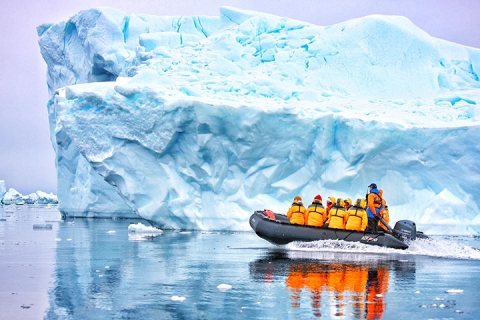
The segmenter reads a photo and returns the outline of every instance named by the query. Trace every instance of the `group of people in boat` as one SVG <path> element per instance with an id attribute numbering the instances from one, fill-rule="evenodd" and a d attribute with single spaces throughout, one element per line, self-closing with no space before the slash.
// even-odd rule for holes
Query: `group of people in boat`
<path id="1" fill-rule="evenodd" d="M 380 227 L 383 231 L 388 231 L 388 227 L 380 221 L 380 218 L 389 224 L 389 213 L 387 204 L 383 197 L 383 190 L 377 188 L 377 184 L 373 183 L 369 185 L 369 192 L 365 199 L 356 199 L 354 203 L 350 198 L 347 199 L 328 197 L 326 208 L 323 204 L 321 195 L 317 194 L 313 199 L 312 203 L 305 207 L 301 196 L 296 196 L 287 214 L 291 224 L 295 224 L 338 229 L 345 230 L 364 231 L 372 233 L 378 233 Z"/>

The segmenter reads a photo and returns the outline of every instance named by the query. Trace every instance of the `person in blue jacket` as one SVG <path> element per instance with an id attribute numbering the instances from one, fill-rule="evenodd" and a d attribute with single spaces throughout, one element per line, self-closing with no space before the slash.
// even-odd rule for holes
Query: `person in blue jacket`
<path id="1" fill-rule="evenodd" d="M 382 199 L 375 183 L 372 183 L 368 187 L 371 189 L 367 195 L 367 206 L 368 226 L 366 232 L 374 233 L 378 233 L 378 225 L 380 214 L 383 204 Z"/>

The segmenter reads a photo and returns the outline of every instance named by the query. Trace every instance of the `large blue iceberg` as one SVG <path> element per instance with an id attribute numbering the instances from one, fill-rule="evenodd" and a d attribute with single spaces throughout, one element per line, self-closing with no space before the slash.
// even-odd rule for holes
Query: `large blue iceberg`
<path id="1" fill-rule="evenodd" d="M 253 210 L 267 208 L 285 213 L 295 195 L 302 195 L 307 203 L 316 195 L 356 198 L 364 197 L 370 182 L 376 182 L 388 203 L 392 221 L 410 219 L 426 226 L 423 231 L 479 234 L 480 230 L 480 168 L 478 164 L 480 129 L 480 50 L 433 38 L 403 17 L 374 15 L 329 26 L 318 26 L 287 18 L 222 6 L 219 17 L 160 17 L 139 14 L 130 15 L 112 8 L 98 8 L 82 11 L 65 22 L 41 25 L 37 28 L 41 52 L 48 66 L 47 82 L 50 94 L 48 105 L 51 135 L 57 158 L 59 209 L 68 216 L 142 217 L 163 228 L 218 230 L 249 230 L 248 219 Z"/>

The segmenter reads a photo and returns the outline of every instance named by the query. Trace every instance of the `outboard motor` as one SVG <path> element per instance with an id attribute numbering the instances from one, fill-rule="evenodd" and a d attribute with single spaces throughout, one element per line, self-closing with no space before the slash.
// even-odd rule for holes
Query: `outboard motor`
<path id="1" fill-rule="evenodd" d="M 395 235 L 403 240 L 415 240 L 416 238 L 416 225 L 413 221 L 407 220 L 400 220 L 396 222 L 394 229 L 394 235 Z"/>

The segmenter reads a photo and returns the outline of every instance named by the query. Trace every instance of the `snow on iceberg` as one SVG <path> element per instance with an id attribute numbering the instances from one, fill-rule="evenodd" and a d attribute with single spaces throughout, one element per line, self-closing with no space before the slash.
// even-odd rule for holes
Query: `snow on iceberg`
<path id="1" fill-rule="evenodd" d="M 367 185 L 375 181 L 384 192 L 392 220 L 407 219 L 437 222 L 435 212 L 451 216 L 450 223 L 466 226 L 478 220 L 480 183 L 477 164 L 480 111 L 480 50 L 433 38 L 403 17 L 374 15 L 324 27 L 262 13 L 222 7 L 219 17 L 156 17 L 148 15 L 128 15 L 115 9 L 101 8 L 82 11 L 65 22 L 37 27 L 41 52 L 48 66 L 47 80 L 51 97 L 48 103 L 50 126 L 57 157 L 59 209 L 66 215 L 140 216 L 163 228 L 226 230 L 249 230 L 248 219 L 253 210 L 266 208 L 285 213 L 294 195 L 301 194 L 307 202 L 318 193 L 340 197 L 364 197 Z"/>

